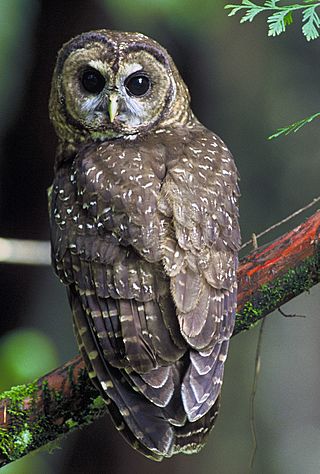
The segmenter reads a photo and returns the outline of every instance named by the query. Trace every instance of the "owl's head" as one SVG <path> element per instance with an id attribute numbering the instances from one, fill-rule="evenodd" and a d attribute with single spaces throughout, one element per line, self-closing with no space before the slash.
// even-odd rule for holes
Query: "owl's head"
<path id="1" fill-rule="evenodd" d="M 77 142 L 90 139 L 103 140 L 118 137 L 133 136 L 150 130 L 155 127 L 186 122 L 191 113 L 189 106 L 189 93 L 170 56 L 157 42 L 139 33 L 127 33 L 105 30 L 83 33 L 66 43 L 59 52 L 52 82 L 50 101 L 50 115 L 60 139 L 69 142 Z"/>

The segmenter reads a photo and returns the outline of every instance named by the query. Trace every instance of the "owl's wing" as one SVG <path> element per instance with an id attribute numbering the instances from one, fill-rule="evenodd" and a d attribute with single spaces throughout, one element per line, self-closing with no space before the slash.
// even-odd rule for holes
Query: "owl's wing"
<path id="1" fill-rule="evenodd" d="M 159 179 L 148 167 L 142 177 L 141 162 L 150 153 L 149 149 L 139 151 L 127 145 L 111 154 L 109 143 L 98 146 L 102 149 L 100 159 L 96 147 L 81 150 L 71 163 L 63 163 L 57 170 L 51 194 L 52 255 L 56 272 L 69 289 L 69 295 L 74 317 L 74 326 L 80 348 L 91 378 L 107 402 L 109 411 L 117 427 L 129 442 L 147 455 L 157 458 L 170 455 L 174 442 L 174 429 L 169 420 L 176 425 L 184 425 L 186 416 L 180 401 L 180 381 L 186 344 L 181 336 L 175 314 L 175 308 L 170 295 L 169 282 L 158 256 L 160 224 L 149 209 L 156 209 L 157 191 L 160 187 Z M 153 185 L 149 186 L 151 174 L 154 179 Z M 122 165 L 121 157 L 128 161 Z"/>
<path id="2" fill-rule="evenodd" d="M 181 336 L 176 319 L 168 315 L 176 311 L 171 300 L 168 278 L 163 269 L 159 242 L 165 223 L 157 211 L 157 199 L 161 186 L 162 164 L 160 151 L 158 166 L 156 162 L 156 149 L 151 150 L 155 156 L 152 163 L 150 159 L 150 149 L 119 142 L 116 149 L 113 143 L 89 146 L 79 151 L 72 164 L 65 163 L 57 170 L 51 194 L 51 224 L 52 256 L 55 269 L 64 283 L 71 285 L 77 293 L 84 310 L 90 317 L 97 336 L 97 341 L 110 364 L 122 368 L 130 367 L 141 374 L 146 373 L 160 365 L 167 365 L 180 359 L 187 347 Z"/>
<path id="3" fill-rule="evenodd" d="M 162 243 L 165 269 L 171 281 L 170 288 L 176 307 L 181 334 L 190 346 L 190 365 L 184 377 L 182 388 L 182 395 L 184 406 L 190 421 L 198 420 L 213 406 L 221 390 L 224 365 L 228 349 L 229 339 L 233 330 L 235 318 L 237 287 L 236 273 L 237 267 L 237 251 L 240 245 L 240 233 L 238 223 L 238 175 L 231 154 L 219 137 L 201 127 L 186 140 L 180 156 L 169 164 L 159 203 L 160 211 L 173 222 L 173 227 Z"/>

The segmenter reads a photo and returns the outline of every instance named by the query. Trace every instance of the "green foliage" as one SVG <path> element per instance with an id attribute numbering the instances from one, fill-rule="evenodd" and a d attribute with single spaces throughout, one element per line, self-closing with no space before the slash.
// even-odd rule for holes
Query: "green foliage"
<path id="1" fill-rule="evenodd" d="M 293 23 L 293 13 L 299 10 L 302 11 L 302 31 L 307 40 L 308 41 L 316 39 L 319 37 L 320 19 L 316 10 L 320 6 L 320 2 L 315 2 L 312 0 L 303 0 L 304 3 L 288 5 L 279 5 L 280 0 L 266 0 L 263 5 L 258 5 L 248 0 L 242 0 L 241 5 L 232 4 L 226 5 L 225 8 L 230 10 L 228 15 L 232 16 L 240 12 L 243 14 L 240 23 L 250 22 L 260 13 L 268 13 L 267 24 L 268 22 L 268 36 L 276 36 L 286 31 L 286 27 Z"/>
<path id="2" fill-rule="evenodd" d="M 35 383 L 27 385 L 21 385 L 13 388 L 9 391 L 0 394 L 0 400 L 4 400 L 10 396 L 10 404 L 7 411 L 11 418 L 15 420 L 15 429 L 13 434 L 2 428 L 0 430 L 0 450 L 1 454 L 5 454 L 8 459 L 14 460 L 20 457 L 26 453 L 30 444 L 32 443 L 32 434 L 29 429 L 26 419 L 26 413 L 23 408 L 24 403 L 26 398 L 32 399 L 33 395 L 36 391 L 37 388 Z"/>
<path id="3" fill-rule="evenodd" d="M 293 132 L 295 133 L 301 128 L 308 123 L 319 117 L 320 117 L 320 113 L 316 113 L 313 115 L 293 123 L 286 127 L 280 128 L 273 134 L 267 138 L 270 140 L 276 138 L 282 135 L 288 135 L 288 134 Z"/>
<path id="4" fill-rule="evenodd" d="M 319 37 L 320 18 L 319 17 L 316 11 L 316 5 L 305 9 L 303 12 L 302 20 L 304 24 L 302 28 L 303 33 L 306 37 L 308 41 L 313 40 Z"/>
<path id="5" fill-rule="evenodd" d="M 51 451 L 57 447 L 57 442 L 51 443 L 52 440 L 56 440 L 59 436 L 76 428 L 81 425 L 90 423 L 95 419 L 106 413 L 106 405 L 93 386 L 89 381 L 86 370 L 81 370 L 75 379 L 71 367 L 68 376 L 68 382 L 71 386 L 77 401 L 71 404 L 69 397 L 64 397 L 63 391 L 51 388 L 46 380 L 42 382 L 40 391 L 39 381 L 14 387 L 7 391 L 0 394 L 0 400 L 6 400 L 7 412 L 10 418 L 9 428 L 0 428 L 0 454 L 8 461 L 14 461 L 28 453 L 49 443 L 51 444 L 43 449 Z M 49 408 L 38 411 L 39 396 L 41 397 L 43 405 Z M 22 472 L 30 472 L 37 474 L 36 470 L 30 469 Z M 42 469 L 41 473 L 47 471 Z"/>
<path id="6" fill-rule="evenodd" d="M 239 23 L 250 22 L 260 13 L 268 12 L 268 16 L 267 20 L 268 26 L 268 35 L 274 37 L 286 31 L 286 27 L 293 23 L 293 13 L 298 10 L 302 11 L 302 32 L 308 41 L 317 39 L 319 37 L 320 19 L 316 9 L 320 7 L 320 3 L 313 0 L 303 0 L 304 3 L 288 5 L 279 5 L 280 0 L 266 0 L 263 5 L 258 5 L 249 0 L 242 0 L 242 3 L 237 5 L 233 4 L 226 5 L 225 8 L 230 10 L 227 16 L 233 16 L 241 11 L 243 15 Z M 313 115 L 293 123 L 286 127 L 280 128 L 268 138 L 273 139 L 283 135 L 288 135 L 289 133 L 296 132 L 304 126 L 320 116 L 320 112 Z"/>

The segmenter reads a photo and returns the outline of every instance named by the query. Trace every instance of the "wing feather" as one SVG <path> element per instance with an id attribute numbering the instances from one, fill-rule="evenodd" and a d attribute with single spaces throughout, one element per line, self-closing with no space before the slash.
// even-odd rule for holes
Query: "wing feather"
<path id="1" fill-rule="evenodd" d="M 188 268 L 183 268 L 180 273 L 175 276 L 171 278 L 171 292 L 178 311 L 182 313 L 187 313 L 194 309 L 197 304 L 198 304 L 201 290 L 202 288 L 202 281 L 201 276 L 198 272 L 194 272 Z"/>
<path id="2" fill-rule="evenodd" d="M 183 379 L 182 388 L 182 400 L 189 420 L 194 422 L 204 416 L 214 406 L 220 393 L 225 359 L 228 347 L 228 340 L 233 330 L 235 318 L 237 253 L 240 243 L 237 202 L 238 195 L 237 174 L 231 155 L 220 139 L 214 135 L 202 130 L 202 134 L 183 149 L 179 161 L 169 164 L 166 178 L 162 187 L 159 208 L 164 215 L 173 217 L 173 232 L 169 233 L 162 243 L 166 271 L 171 280 L 170 287 L 175 304 L 181 333 L 190 347 L 190 364 Z"/>

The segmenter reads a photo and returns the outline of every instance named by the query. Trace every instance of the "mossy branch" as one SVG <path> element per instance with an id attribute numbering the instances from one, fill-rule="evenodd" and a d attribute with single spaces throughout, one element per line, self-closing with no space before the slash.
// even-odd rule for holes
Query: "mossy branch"
<path id="1" fill-rule="evenodd" d="M 95 419 L 105 413 L 104 403 L 89 381 L 81 358 L 79 355 L 61 367 L 30 384 L 16 387 L 0 395 L 0 467 L 13 461 L 82 425 L 90 423 Z M 302 292 L 306 291 L 320 281 L 320 247 L 319 243 L 320 227 L 320 212 L 316 212 L 307 221 L 270 244 L 256 250 L 242 260 L 238 274 L 239 287 L 237 320 L 234 334 L 251 328 L 262 318 Z"/>

